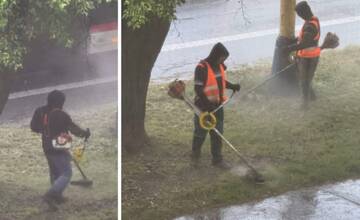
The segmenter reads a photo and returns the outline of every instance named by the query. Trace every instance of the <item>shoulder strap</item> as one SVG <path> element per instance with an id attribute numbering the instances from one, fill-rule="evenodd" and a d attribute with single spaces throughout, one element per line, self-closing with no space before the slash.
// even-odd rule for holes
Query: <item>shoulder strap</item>
<path id="1" fill-rule="evenodd" d="M 314 35 L 314 40 L 319 40 L 320 36 L 320 26 L 319 21 L 317 17 L 313 16 L 311 19 L 311 20 L 306 21 L 304 24 L 302 28 L 301 35 L 303 34 L 304 29 L 305 25 L 309 25 L 309 24 L 313 26 L 315 28 L 316 32 L 315 37 Z M 302 36 L 301 37 L 302 39 Z"/>
<path id="2" fill-rule="evenodd" d="M 49 136 L 49 117 L 52 112 L 57 111 L 61 111 L 61 109 L 55 108 L 48 112 L 43 114 L 43 120 L 44 134 L 45 136 Z"/>
<path id="3" fill-rule="evenodd" d="M 308 23 L 314 25 L 318 32 L 319 28 L 319 23 L 318 19 L 314 17 L 314 18 L 309 21 Z"/>

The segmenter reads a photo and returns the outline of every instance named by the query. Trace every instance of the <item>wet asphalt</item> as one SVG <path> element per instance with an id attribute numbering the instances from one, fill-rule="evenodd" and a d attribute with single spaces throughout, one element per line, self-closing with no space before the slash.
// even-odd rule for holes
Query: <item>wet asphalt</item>
<path id="1" fill-rule="evenodd" d="M 256 203 L 250 203 L 215 209 L 205 213 L 197 213 L 193 215 L 179 217 L 173 220 L 355 220 L 360 219 L 360 180 L 348 180 L 348 181 L 336 184 L 294 191 L 279 196 L 268 198 Z"/>
<path id="2" fill-rule="evenodd" d="M 92 85 L 62 90 L 66 96 L 66 101 L 64 107 L 65 111 L 79 111 L 83 110 L 85 111 L 89 109 L 96 108 L 101 105 L 113 103 L 116 104 L 118 99 L 117 96 L 117 88 L 118 84 L 117 81 L 112 81 L 114 82 L 103 83 L 96 85 Z M 47 93 L 42 94 L 34 95 L 18 98 L 8 100 L 2 113 L 0 116 L 0 124 L 7 123 L 17 122 L 28 123 L 34 112 L 37 107 L 41 106 L 46 104 Z M 27 120 L 28 118 L 28 121 L 22 121 Z"/>
<path id="3" fill-rule="evenodd" d="M 209 53 L 213 45 L 218 41 L 223 42 L 230 52 L 230 56 L 226 63 L 230 69 L 238 67 L 239 65 L 256 62 L 260 59 L 265 59 L 270 60 L 273 55 L 275 43 L 278 34 L 280 1 L 276 0 L 243 0 L 244 4 L 244 10 L 242 11 L 241 1 L 237 0 L 193 0 L 177 8 L 177 19 L 173 22 L 161 52 L 156 62 L 152 71 L 152 80 L 171 80 L 177 78 L 188 78 L 192 76 L 194 68 L 198 61 L 206 57 Z M 327 32 L 335 32 L 340 38 L 340 47 L 344 47 L 354 44 L 360 44 L 360 1 L 356 0 L 308 0 L 311 6 L 315 15 L 319 17 L 322 27 L 321 31 L 322 35 L 321 41 Z M 301 26 L 303 21 L 297 17 L 296 25 Z"/>

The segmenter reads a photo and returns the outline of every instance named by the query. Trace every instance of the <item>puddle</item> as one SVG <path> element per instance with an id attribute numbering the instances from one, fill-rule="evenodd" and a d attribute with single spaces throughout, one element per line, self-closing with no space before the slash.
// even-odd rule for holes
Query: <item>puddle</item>
<path id="1" fill-rule="evenodd" d="M 175 220 L 258 220 L 262 219 L 271 220 L 285 219 L 298 220 L 339 220 L 337 219 L 348 220 L 360 219 L 360 180 L 350 180 L 345 182 L 333 185 L 329 185 L 302 190 L 289 192 L 280 196 L 268 198 L 258 203 L 249 203 L 237 206 L 232 206 L 213 210 L 207 213 L 202 213 L 189 216 L 185 216 L 174 219 Z"/>

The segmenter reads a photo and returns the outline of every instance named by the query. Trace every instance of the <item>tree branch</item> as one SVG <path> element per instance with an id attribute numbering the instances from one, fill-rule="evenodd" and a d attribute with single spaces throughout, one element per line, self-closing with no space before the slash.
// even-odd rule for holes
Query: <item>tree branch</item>
<path id="1" fill-rule="evenodd" d="M 251 20 L 247 17 L 246 12 L 246 6 L 244 2 L 244 0 L 238 0 L 238 2 L 240 5 L 240 10 L 243 18 L 245 22 L 245 25 L 249 25 L 251 24 Z"/>

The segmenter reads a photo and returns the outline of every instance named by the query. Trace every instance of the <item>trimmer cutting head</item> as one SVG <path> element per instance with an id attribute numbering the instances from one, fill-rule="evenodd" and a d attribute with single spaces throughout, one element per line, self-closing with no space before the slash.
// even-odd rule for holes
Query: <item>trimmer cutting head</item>
<path id="1" fill-rule="evenodd" d="M 263 176 L 256 172 L 250 169 L 249 169 L 246 174 L 246 176 L 249 180 L 253 181 L 257 184 L 264 184 L 265 182 L 265 178 Z"/>

